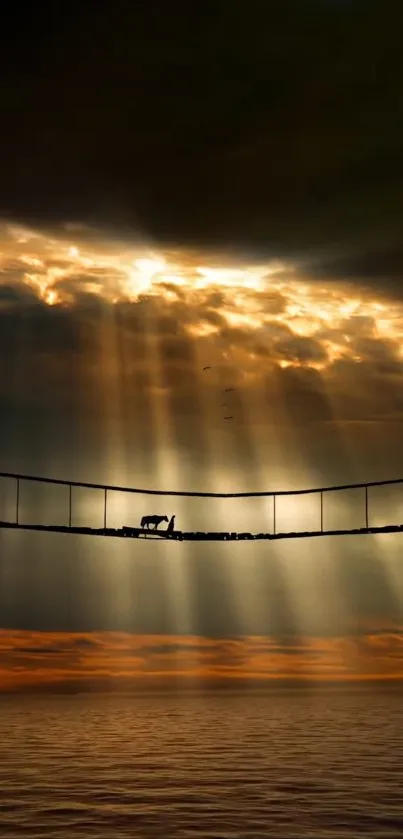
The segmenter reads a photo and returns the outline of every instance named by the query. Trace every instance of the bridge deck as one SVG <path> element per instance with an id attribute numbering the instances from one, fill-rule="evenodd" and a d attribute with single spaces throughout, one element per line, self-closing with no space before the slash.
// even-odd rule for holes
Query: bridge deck
<path id="1" fill-rule="evenodd" d="M 190 532 L 174 531 L 168 534 L 164 530 L 158 531 L 152 531 L 136 528 L 123 527 L 119 529 L 109 528 L 73 527 L 52 525 L 27 524 L 0 521 L 0 529 L 12 529 L 82 535 L 96 536 L 101 537 L 156 539 L 161 539 L 173 541 L 239 541 L 266 540 L 270 541 L 293 538 L 308 538 L 323 536 L 358 535 L 385 533 L 395 533 L 403 531 L 403 524 L 364 528 L 274 533 L 256 533 L 258 534 L 227 532 Z"/>

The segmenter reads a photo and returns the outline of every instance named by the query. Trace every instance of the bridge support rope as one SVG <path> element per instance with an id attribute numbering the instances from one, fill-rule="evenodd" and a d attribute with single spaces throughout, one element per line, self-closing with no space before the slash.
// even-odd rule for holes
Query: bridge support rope
<path id="1" fill-rule="evenodd" d="M 381 481 L 295 490 L 234 493 L 193 492 L 187 491 L 169 491 L 105 485 L 5 472 L 0 472 L 0 479 L 11 480 L 16 482 L 15 511 L 15 521 L 0 521 L 0 528 L 31 530 L 64 533 L 69 533 L 126 538 L 160 538 L 178 541 L 218 541 L 267 540 L 290 538 L 301 538 L 321 536 L 352 535 L 374 533 L 399 532 L 403 529 L 403 524 L 393 524 L 375 527 L 369 527 L 369 488 L 374 487 L 403 485 L 403 478 Z M 256 534 L 245 533 L 209 532 L 192 532 L 174 531 L 168 534 L 164 531 L 150 531 L 139 528 L 126 527 L 114 528 L 107 527 L 107 502 L 111 492 L 149 495 L 212 498 L 238 498 L 271 497 L 273 501 L 273 513 L 272 532 Z M 43 483 L 42 484 L 68 487 L 68 525 L 45 525 L 22 523 L 20 507 L 20 485 L 22 481 Z M 324 530 L 324 494 L 339 491 L 363 488 L 365 501 L 364 516 L 365 526 L 358 528 Z M 276 516 L 276 502 L 279 497 L 289 496 L 314 495 L 319 493 L 320 505 L 320 525 L 318 530 L 278 532 Z M 73 525 L 72 492 L 73 487 L 103 491 L 103 528 L 77 527 Z"/>

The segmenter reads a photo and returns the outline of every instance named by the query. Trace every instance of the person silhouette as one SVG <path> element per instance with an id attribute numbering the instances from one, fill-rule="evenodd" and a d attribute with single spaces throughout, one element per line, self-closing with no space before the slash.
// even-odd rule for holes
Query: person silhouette
<path id="1" fill-rule="evenodd" d="M 174 531 L 174 525 L 175 515 L 173 515 L 170 520 L 166 532 L 170 534 L 171 533 Z"/>

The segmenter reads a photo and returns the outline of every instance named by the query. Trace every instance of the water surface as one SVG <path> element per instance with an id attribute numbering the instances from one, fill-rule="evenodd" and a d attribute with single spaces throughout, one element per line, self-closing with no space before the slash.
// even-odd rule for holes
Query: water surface
<path id="1" fill-rule="evenodd" d="M 142 837 L 232 839 L 258 839 L 262 837 L 351 837 L 401 837 L 403 832 L 403 702 L 397 693 L 326 693 L 317 695 L 294 693 L 259 696 L 232 695 L 133 697 L 5 697 L 0 700 L 0 837 L 12 837 L 81 839 L 85 837 Z"/>

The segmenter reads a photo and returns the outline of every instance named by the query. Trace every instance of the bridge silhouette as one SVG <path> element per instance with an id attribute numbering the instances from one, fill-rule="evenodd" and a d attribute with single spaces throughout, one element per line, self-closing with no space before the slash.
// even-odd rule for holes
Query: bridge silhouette
<path id="1" fill-rule="evenodd" d="M 11 520 L 0 520 L 0 529 L 16 529 L 121 538 L 134 538 L 161 539 L 181 541 L 220 541 L 275 540 L 295 538 L 311 538 L 321 536 L 356 535 L 398 532 L 403 531 L 403 523 L 392 523 L 380 526 L 371 524 L 371 488 L 396 486 L 403 484 L 403 478 L 365 483 L 294 490 L 232 493 L 169 491 L 105 485 L 5 472 L 0 472 L 0 478 L 13 486 L 12 503 L 13 514 Z M 112 493 L 120 493 L 155 496 L 167 496 L 227 499 L 265 497 L 272 499 L 272 518 L 269 531 L 260 533 L 234 532 L 207 532 L 174 530 L 170 533 L 125 525 L 118 527 L 108 526 L 108 502 Z M 57 524 L 42 524 L 22 521 L 21 516 L 20 489 L 23 482 L 66 487 L 67 493 L 66 497 L 65 520 Z M 330 492 L 345 493 L 352 490 L 362 490 L 362 527 L 329 529 L 324 528 L 325 498 Z M 317 521 L 317 529 L 279 531 L 277 513 L 278 499 L 290 496 L 314 496 L 318 498 Z M 74 524 L 74 492 L 78 489 L 97 490 L 103 493 L 103 526 L 98 528 L 87 526 L 78 526 Z"/>

